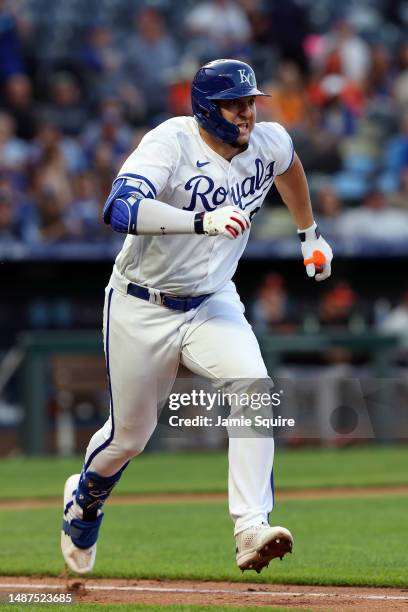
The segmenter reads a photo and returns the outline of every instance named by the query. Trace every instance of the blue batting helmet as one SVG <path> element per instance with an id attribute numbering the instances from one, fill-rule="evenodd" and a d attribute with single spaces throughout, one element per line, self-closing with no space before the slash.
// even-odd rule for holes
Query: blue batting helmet
<path id="1" fill-rule="evenodd" d="M 220 59 L 208 63 L 200 68 L 193 79 L 191 93 L 193 114 L 202 128 L 211 135 L 226 143 L 232 143 L 239 137 L 239 128 L 223 118 L 216 102 L 217 100 L 234 99 L 246 96 L 264 96 L 268 95 L 258 90 L 254 71 L 249 65 L 241 61 L 228 59 Z"/>

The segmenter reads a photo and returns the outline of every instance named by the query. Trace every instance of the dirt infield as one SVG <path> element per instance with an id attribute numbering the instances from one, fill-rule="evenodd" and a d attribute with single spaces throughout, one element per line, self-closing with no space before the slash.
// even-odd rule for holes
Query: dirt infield
<path id="1" fill-rule="evenodd" d="M 364 487 L 313 488 L 275 491 L 280 500 L 289 499 L 319 499 L 365 497 L 380 495 L 408 495 L 408 485 L 397 485 L 399 486 L 381 487 L 376 486 Z M 116 495 L 109 499 L 109 505 L 144 504 L 154 503 L 161 504 L 187 502 L 212 501 L 227 501 L 227 493 L 220 492 L 212 493 L 200 493 L 168 493 L 132 495 Z M 8 500 L 0 500 L 0 510 L 8 510 L 56 507 L 61 505 L 61 497 L 51 497 L 53 498 Z"/>
<path id="2" fill-rule="evenodd" d="M 285 585 L 265 585 L 246 583 L 152 580 L 122 580 L 86 578 L 74 579 L 61 576 L 57 578 L 39 576 L 25 577 L 3 576 L 0 580 L 0 592 L 3 601 L 6 594 L 14 592 L 41 593 L 56 593 L 71 592 L 76 603 L 103 603 L 107 604 L 124 603 L 159 604 L 163 605 L 180 603 L 187 604 L 251 606 L 287 607 L 295 609 L 304 608 L 319 611 L 345 612 L 357 610 L 362 612 L 399 611 L 408 610 L 408 589 L 332 587 Z"/>

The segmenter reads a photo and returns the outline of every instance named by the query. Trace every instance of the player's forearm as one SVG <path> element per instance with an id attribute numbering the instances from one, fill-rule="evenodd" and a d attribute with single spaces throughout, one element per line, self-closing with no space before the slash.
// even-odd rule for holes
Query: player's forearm
<path id="1" fill-rule="evenodd" d="M 289 210 L 294 221 L 298 229 L 305 229 L 311 227 L 314 221 L 307 181 L 301 162 L 295 153 L 293 162 L 289 170 L 275 179 L 275 184 L 284 202 Z"/>
<path id="2" fill-rule="evenodd" d="M 114 231 L 136 235 L 145 235 L 204 234 L 208 236 L 214 236 L 221 235 L 231 239 L 235 239 L 250 227 L 250 219 L 244 211 L 232 206 L 228 206 L 212 211 L 195 213 L 178 209 L 160 201 L 147 198 L 141 198 L 135 193 L 125 194 L 116 198 L 110 203 L 108 215 L 104 215 L 105 222 L 109 222 Z"/>
<path id="3" fill-rule="evenodd" d="M 137 221 L 137 225 L 134 233 L 140 235 L 191 234 L 195 233 L 195 213 L 178 209 L 160 201 L 149 199 L 141 199 L 138 206 Z"/>
<path id="4" fill-rule="evenodd" d="M 145 196 L 141 193 L 135 181 L 126 177 L 119 177 L 113 183 L 111 192 L 106 201 L 103 212 L 104 222 L 110 225 L 114 230 L 122 233 L 146 235 L 179 234 L 193 234 L 196 230 L 194 213 L 178 209 L 161 202 Z"/>

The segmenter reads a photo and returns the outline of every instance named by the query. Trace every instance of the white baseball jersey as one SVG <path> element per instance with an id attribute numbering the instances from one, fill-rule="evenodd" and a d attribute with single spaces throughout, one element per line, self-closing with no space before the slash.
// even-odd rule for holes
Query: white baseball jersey
<path id="1" fill-rule="evenodd" d="M 211 211 L 220 206 L 233 205 L 246 210 L 252 217 L 261 206 L 275 178 L 286 171 L 292 163 L 294 153 L 291 138 L 283 127 L 277 123 L 261 122 L 256 124 L 251 135 L 248 148 L 227 161 L 206 144 L 199 134 L 198 124 L 193 117 L 177 117 L 166 121 L 147 134 L 136 149 L 128 158 L 117 176 L 124 177 L 146 197 L 156 199 L 183 210 L 194 212 Z M 246 245 L 249 235 L 248 230 L 233 241 L 221 236 L 209 237 L 202 235 L 127 236 L 115 263 L 115 271 L 129 281 L 179 295 L 197 295 L 215 292 L 231 279 Z"/>

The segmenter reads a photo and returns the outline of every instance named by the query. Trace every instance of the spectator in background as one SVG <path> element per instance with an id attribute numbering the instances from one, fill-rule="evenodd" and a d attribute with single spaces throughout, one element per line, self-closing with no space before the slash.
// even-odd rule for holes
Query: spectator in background
<path id="1" fill-rule="evenodd" d="M 87 101 L 88 108 L 94 110 L 98 109 L 104 100 L 115 98 L 121 103 L 127 121 L 133 125 L 140 125 L 146 118 L 146 104 L 144 98 L 143 83 L 128 78 L 124 68 L 125 60 L 121 45 L 115 45 L 113 41 L 113 32 L 111 27 L 106 23 L 102 21 L 92 25 L 88 31 L 86 40 L 78 55 L 77 73 L 81 75 Z"/>
<path id="2" fill-rule="evenodd" d="M 84 147 L 90 166 L 92 164 L 100 147 L 104 147 L 109 148 L 113 166 L 117 168 L 121 165 L 122 160 L 129 151 L 132 140 L 132 131 L 123 121 L 121 105 L 118 100 L 113 97 L 102 102 L 97 120 L 91 123 L 83 138 Z"/>
<path id="3" fill-rule="evenodd" d="M 408 211 L 408 164 L 402 171 L 400 175 L 399 188 L 398 190 L 394 192 L 389 194 L 388 199 L 390 206 L 392 206 Z"/>
<path id="4" fill-rule="evenodd" d="M 65 136 L 79 137 L 87 121 L 87 112 L 81 99 L 81 92 L 74 76 L 67 72 L 60 72 L 55 75 L 52 81 L 51 88 L 51 102 L 46 111 L 47 116 L 60 130 Z"/>
<path id="5" fill-rule="evenodd" d="M 342 203 L 335 190 L 330 182 L 326 182 L 318 189 L 315 200 L 315 219 L 323 235 L 330 235 L 332 238 L 338 235 L 338 222 L 342 212 Z"/>
<path id="6" fill-rule="evenodd" d="M 124 121 L 133 127 L 145 127 L 148 111 L 147 113 L 146 101 L 141 88 L 136 86 L 136 84 L 129 81 L 124 80 L 120 86 L 117 94 L 117 98 L 121 105 L 123 117 Z"/>
<path id="7" fill-rule="evenodd" d="M 408 111 L 408 41 L 404 41 L 400 47 L 398 55 L 398 70 L 394 82 L 393 91 L 395 102 L 400 111 L 404 112 Z"/>
<path id="8" fill-rule="evenodd" d="M 190 41 L 188 48 L 193 55 L 210 59 L 218 57 L 233 57 L 239 55 L 244 55 L 248 53 L 248 44 L 251 38 L 251 28 L 248 18 L 237 2 L 230 0 L 208 0 L 197 4 L 187 13 L 184 24 L 187 36 Z"/>
<path id="9" fill-rule="evenodd" d="M 145 97 L 147 111 L 151 119 L 166 110 L 167 72 L 177 64 L 179 55 L 173 38 L 168 34 L 166 26 L 160 13 L 154 7 L 143 7 L 137 11 L 134 21 L 135 32 L 130 35 L 123 46 L 123 52 L 125 59 L 125 70 L 127 78 L 133 83 L 139 83 Z"/>
<path id="10" fill-rule="evenodd" d="M 357 384 L 358 391 L 356 396 L 354 389 L 355 385 L 349 380 L 356 376 L 352 364 L 354 356 L 351 349 L 338 346 L 327 348 L 322 354 L 326 365 L 320 371 L 315 383 L 315 395 L 316 409 L 321 436 L 328 445 L 341 443 L 341 428 L 343 423 L 347 422 L 348 411 L 346 406 L 352 406 L 360 390 Z M 360 332 L 365 329 L 365 319 L 360 313 L 357 295 L 347 281 L 336 281 L 334 286 L 324 293 L 318 306 L 318 314 L 321 331 L 344 334 L 345 331 Z"/>
<path id="11" fill-rule="evenodd" d="M 401 175 L 404 169 L 408 167 L 408 108 L 407 111 L 401 116 L 399 124 L 399 133 L 390 138 L 384 151 L 383 162 L 385 169 L 383 178 L 386 186 L 397 186 Z"/>
<path id="12" fill-rule="evenodd" d="M 16 124 L 16 133 L 17 137 L 25 140 L 31 140 L 35 134 L 36 124 L 35 102 L 33 98 L 32 84 L 28 76 L 20 72 L 9 77 L 4 81 L 3 88 L 2 104 L 3 108 L 13 116 Z"/>
<path id="13" fill-rule="evenodd" d="M 309 32 L 310 28 L 308 16 L 308 8 L 301 3 L 295 0 L 286 0 L 283 2 L 278 2 L 265 3 L 268 7 L 270 30 L 270 44 L 274 45 L 279 50 L 280 58 L 294 62 L 301 68 L 303 72 L 307 71 L 308 65 L 304 49 L 304 42 Z"/>
<path id="14" fill-rule="evenodd" d="M 297 154 L 302 158 L 305 171 L 308 173 L 313 172 L 319 172 L 327 174 L 331 174 L 341 169 L 342 162 L 340 150 L 341 144 L 341 139 L 338 134 L 328 131 L 326 124 L 323 121 L 323 111 L 317 106 L 310 105 L 306 110 L 306 114 L 303 124 L 296 126 L 291 133 Z"/>
<path id="15" fill-rule="evenodd" d="M 324 78 L 320 83 L 322 116 L 321 121 L 322 126 L 325 130 L 341 139 L 352 136 L 355 132 L 356 128 L 356 118 L 351 105 L 348 101 L 345 92 L 347 85 L 343 76 L 333 74 Z"/>
<path id="16" fill-rule="evenodd" d="M 258 289 L 252 309 L 252 320 L 256 333 L 280 333 L 285 334 L 294 333 L 298 326 L 298 322 L 295 311 L 290 302 L 284 283 L 283 278 L 278 274 L 271 273 L 267 275 Z"/>
<path id="17" fill-rule="evenodd" d="M 0 244 L 4 245 L 17 240 L 20 238 L 18 227 L 15 217 L 11 193 L 0 190 Z"/>
<path id="18" fill-rule="evenodd" d="M 251 65 L 254 66 L 257 77 L 259 83 L 263 84 L 270 81 L 271 77 L 275 72 L 277 64 L 281 56 L 276 42 L 271 35 L 271 20 L 270 9 L 264 0 L 240 0 L 239 4 L 244 12 L 249 25 L 250 35 L 250 42 L 244 45 L 248 48 L 240 55 L 251 56 Z"/>
<path id="19" fill-rule="evenodd" d="M 12 182 L 10 175 L 7 171 L 8 170 L 3 169 L 0 163 L 0 191 L 4 193 L 7 192 L 11 194 L 15 191 L 15 188 Z"/>
<path id="20" fill-rule="evenodd" d="M 368 98 L 389 96 L 391 91 L 392 83 L 392 77 L 391 54 L 389 49 L 383 43 L 376 43 L 371 48 L 371 56 L 370 65 L 364 85 L 364 95 Z"/>
<path id="21" fill-rule="evenodd" d="M 96 108 L 102 100 L 116 92 L 118 92 L 124 79 L 123 65 L 124 61 L 123 53 L 120 45 L 113 44 L 113 34 L 112 29 L 106 22 L 98 22 L 89 27 L 86 39 L 78 54 L 78 65 L 77 69 L 78 73 L 82 75 L 88 103 L 91 108 Z"/>
<path id="22" fill-rule="evenodd" d="M 181 60 L 178 66 L 172 70 L 169 75 L 168 88 L 168 110 L 171 116 L 187 116 L 191 114 L 191 83 L 199 67 L 197 60 L 189 55 L 185 55 Z"/>
<path id="23" fill-rule="evenodd" d="M 299 67 L 293 62 L 286 61 L 281 63 L 278 68 L 276 83 L 263 88 L 265 92 L 271 96 L 270 98 L 262 98 L 257 104 L 257 108 L 260 120 L 271 121 L 275 121 L 284 125 L 289 130 L 303 123 L 305 117 L 307 101 L 304 79 Z"/>
<path id="24" fill-rule="evenodd" d="M 348 330 L 354 332 L 360 332 L 365 328 L 366 324 L 365 318 L 361 312 L 361 308 L 358 302 L 358 296 L 347 281 L 337 281 L 333 287 L 324 293 L 318 306 L 318 316 L 320 328 L 332 332 L 344 330 Z M 324 355 L 327 362 L 332 363 L 347 363 L 352 361 L 353 356 L 351 350 L 340 347 L 333 347 L 326 351 Z"/>
<path id="25" fill-rule="evenodd" d="M 100 222 L 101 207 L 98 200 L 97 186 L 93 172 L 85 171 L 75 177 L 73 183 L 73 192 L 74 198 L 71 204 L 66 210 L 64 215 L 66 226 L 71 236 L 79 240 L 93 241 L 101 234 L 100 230 L 102 226 Z"/>
<path id="26" fill-rule="evenodd" d="M 49 122 L 47 123 L 42 123 L 38 129 L 32 150 L 30 180 L 31 178 L 31 189 L 34 197 L 40 193 L 58 193 L 65 206 L 68 205 L 72 198 L 72 189 L 71 184 L 70 169 L 67 156 L 66 156 L 63 137 L 59 129 L 55 124 Z"/>
<path id="27" fill-rule="evenodd" d="M 106 199 L 106 193 L 109 193 L 113 182 L 117 174 L 117 169 L 121 164 L 116 164 L 115 161 L 112 148 L 108 143 L 102 141 L 98 143 L 93 151 L 93 155 L 90 161 L 90 169 L 93 171 L 97 178 L 99 192 L 102 196 L 104 202 Z"/>
<path id="28" fill-rule="evenodd" d="M 316 72 L 309 78 L 308 93 L 311 102 L 321 108 L 325 108 L 334 98 L 342 104 L 353 117 L 358 118 L 365 112 L 365 98 L 361 87 L 346 79 L 343 75 L 334 73 L 329 75 L 322 76 Z"/>
<path id="29" fill-rule="evenodd" d="M 365 196 L 362 206 L 346 211 L 342 216 L 338 223 L 339 234 L 345 239 L 354 239 L 362 238 L 380 241 L 387 241 L 392 242 L 396 240 L 403 240 L 408 239 L 408 213 L 404 211 L 394 209 L 390 207 L 384 194 L 377 190 L 372 190 Z"/>
<path id="30" fill-rule="evenodd" d="M 244 12 L 249 25 L 249 29 L 251 33 L 251 43 L 257 47 L 266 47 L 266 52 L 270 55 L 275 44 L 274 38 L 271 35 L 271 16 L 266 3 L 262 0 L 240 0 L 239 4 Z M 260 82 L 262 79 L 260 76 L 259 78 Z M 262 74 L 262 67 L 260 67 L 261 71 Z"/>
<path id="31" fill-rule="evenodd" d="M 404 348 L 408 348 L 408 289 L 405 289 L 400 302 L 395 308 L 391 309 L 378 326 L 379 331 L 385 334 L 389 334 L 399 336 L 402 341 Z"/>
<path id="32" fill-rule="evenodd" d="M 15 73 L 20 73 L 24 72 L 24 66 L 22 56 L 22 51 L 15 18 L 13 14 L 10 10 L 9 3 L 4 0 L 0 0 L 0 83 Z"/>
<path id="33" fill-rule="evenodd" d="M 325 292 L 320 302 L 318 310 L 320 323 L 321 327 L 333 329 L 340 328 L 350 328 L 353 316 L 356 312 L 357 302 L 357 297 L 355 293 L 348 282 L 344 281 L 340 281 L 335 283 L 334 287 Z"/>
<path id="34" fill-rule="evenodd" d="M 63 159 L 68 173 L 74 174 L 83 170 L 86 163 L 84 152 L 80 141 L 77 139 L 65 137 L 55 123 L 47 119 L 43 119 L 38 121 L 38 128 L 34 139 L 30 148 L 32 160 L 34 164 L 53 149 L 58 150 Z"/>
<path id="35" fill-rule="evenodd" d="M 64 213 L 65 203 L 61 197 L 58 189 L 45 189 L 38 194 L 36 198 L 35 217 L 35 227 L 31 232 L 31 240 L 35 243 L 52 243 L 64 241 L 70 237 L 64 218 Z"/>
<path id="36" fill-rule="evenodd" d="M 351 22 L 345 18 L 337 22 L 334 27 L 324 38 L 324 42 L 321 56 L 318 58 L 321 70 L 323 74 L 340 74 L 347 80 L 352 82 L 359 87 L 366 81 L 369 72 L 371 59 L 370 48 L 363 38 L 356 33 Z"/>
<path id="37" fill-rule="evenodd" d="M 22 173 L 28 156 L 28 150 L 29 148 L 26 142 L 16 137 L 15 132 L 15 122 L 12 116 L 5 112 L 0 111 L 0 168 L 15 172 Z"/>

